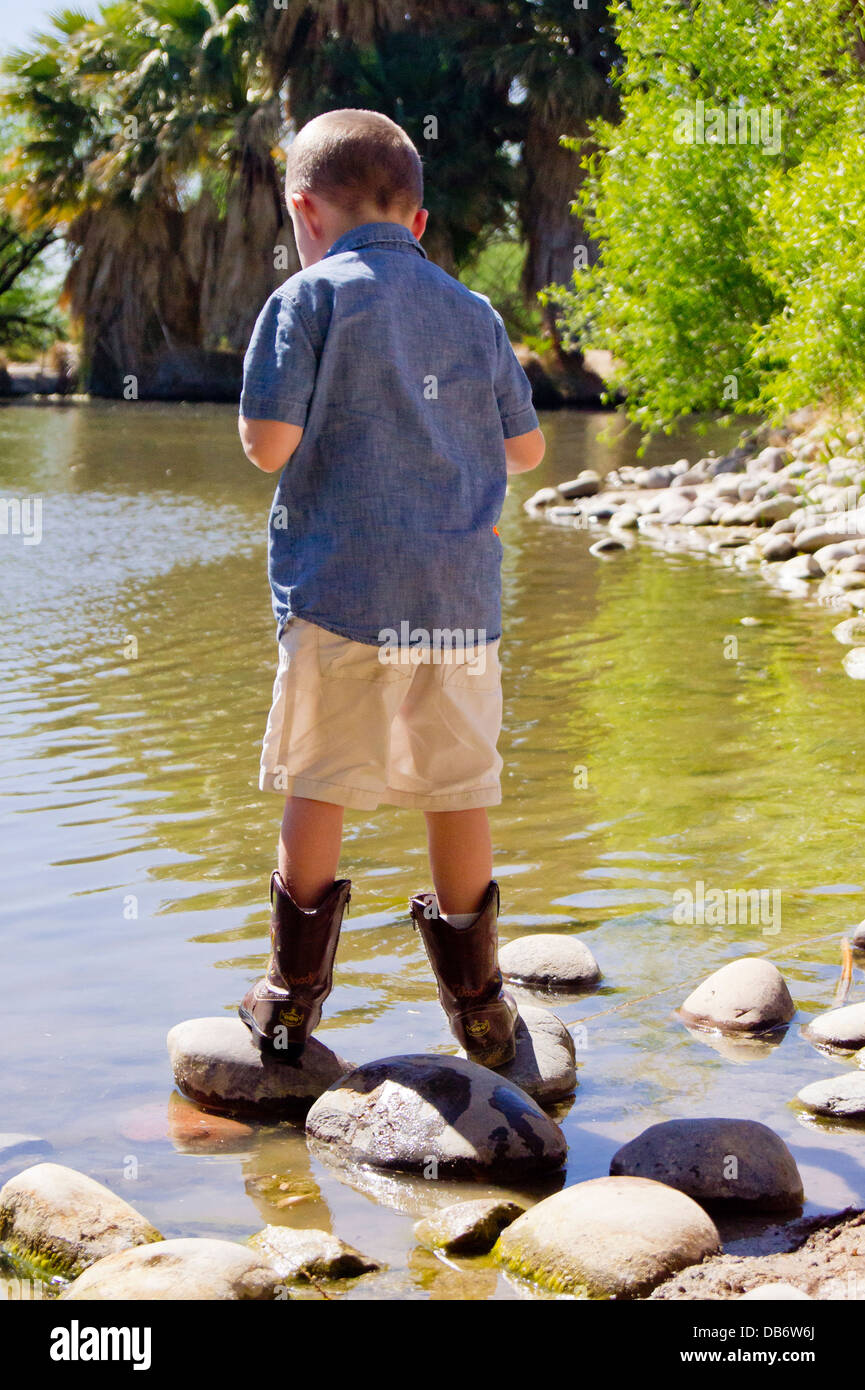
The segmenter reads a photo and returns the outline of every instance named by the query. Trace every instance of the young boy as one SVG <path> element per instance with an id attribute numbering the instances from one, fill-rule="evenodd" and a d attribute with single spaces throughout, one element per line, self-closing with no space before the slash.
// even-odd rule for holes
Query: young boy
<path id="1" fill-rule="evenodd" d="M 263 747 L 260 786 L 286 796 L 276 872 L 271 879 L 271 954 L 266 976 L 247 992 L 239 1011 L 257 1046 L 288 1062 L 297 1060 L 331 989 L 334 957 L 351 882 L 336 879 L 345 806 L 368 811 L 382 803 L 421 810 L 425 814 L 433 891 L 410 901 L 454 1034 L 472 1059 L 494 1067 L 513 1057 L 516 1005 L 503 988 L 497 957 L 498 886 L 492 879 L 492 854 L 486 807 L 500 803 L 500 542 L 495 528 L 509 473 L 535 468 L 545 451 L 527 381 L 493 307 L 430 262 L 419 243 L 426 225 L 420 157 L 402 129 L 379 113 L 346 109 L 327 113 L 305 125 L 289 148 L 286 193 L 302 267 L 271 296 L 257 322 L 245 359 L 239 428 L 245 455 L 266 473 L 283 469 L 269 521 L 269 575 L 278 625 L 279 663 Z"/>

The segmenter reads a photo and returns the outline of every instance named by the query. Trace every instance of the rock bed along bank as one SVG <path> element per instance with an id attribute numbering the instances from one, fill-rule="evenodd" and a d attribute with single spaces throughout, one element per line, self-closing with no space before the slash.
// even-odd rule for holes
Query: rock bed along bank
<path id="1" fill-rule="evenodd" d="M 590 550 L 599 560 L 635 545 L 637 535 L 668 550 L 708 554 L 759 574 L 771 585 L 794 596 L 813 599 L 843 621 L 835 631 L 839 640 L 852 648 L 843 664 L 850 677 L 865 678 L 865 432 L 859 424 L 839 429 L 802 411 L 793 425 L 772 432 L 763 428 L 725 456 L 708 455 L 692 463 L 685 459 L 652 468 L 625 466 L 602 477 L 588 469 L 557 486 L 538 489 L 524 504 L 528 513 L 577 529 L 605 528 Z"/>

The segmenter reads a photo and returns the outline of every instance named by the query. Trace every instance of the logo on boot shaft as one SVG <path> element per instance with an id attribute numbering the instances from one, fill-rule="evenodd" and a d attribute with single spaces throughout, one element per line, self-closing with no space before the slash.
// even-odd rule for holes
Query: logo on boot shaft
<path id="1" fill-rule="evenodd" d="M 305 1011 L 295 1005 L 288 1008 L 281 1009 L 278 1016 L 280 1023 L 288 1027 L 295 1027 L 303 1023 L 305 1016 Z"/>
<path id="2" fill-rule="evenodd" d="M 490 1022 L 487 1020 L 478 1020 L 467 1024 L 466 1029 L 467 1034 L 474 1038 L 479 1038 L 485 1036 L 490 1030 Z"/>

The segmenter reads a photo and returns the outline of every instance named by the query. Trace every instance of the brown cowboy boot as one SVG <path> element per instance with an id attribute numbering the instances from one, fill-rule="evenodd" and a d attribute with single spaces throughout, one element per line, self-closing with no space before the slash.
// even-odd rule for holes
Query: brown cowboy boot
<path id="1" fill-rule="evenodd" d="M 501 1066 L 514 1058 L 517 1006 L 511 995 L 502 988 L 502 978 L 497 959 L 497 921 L 499 905 L 499 889 L 496 881 L 491 881 L 476 920 L 465 928 L 454 928 L 439 913 L 434 893 L 425 893 L 411 899 L 410 909 L 414 924 L 419 931 L 438 983 L 440 1001 L 448 1017 L 452 1031 L 471 1060 L 489 1067 Z"/>
<path id="2" fill-rule="evenodd" d="M 293 1062 L 298 1059 L 309 1037 L 320 1020 L 323 1003 L 331 991 L 334 960 L 343 916 L 350 898 L 350 880 L 337 880 L 315 909 L 302 909 L 294 902 L 278 872 L 274 872 L 271 879 L 271 952 L 266 975 L 248 990 L 238 1009 L 240 1017 L 250 1030 L 256 1047 L 282 1061 Z"/>

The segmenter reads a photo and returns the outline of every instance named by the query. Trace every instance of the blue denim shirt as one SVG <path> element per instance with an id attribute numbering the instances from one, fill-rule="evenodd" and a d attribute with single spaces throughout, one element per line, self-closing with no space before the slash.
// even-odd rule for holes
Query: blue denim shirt
<path id="1" fill-rule="evenodd" d="M 465 641 L 491 641 L 500 636 L 501 544 L 494 529 L 507 487 L 504 439 L 537 427 L 529 383 L 513 352 L 500 317 L 486 298 L 471 291 L 430 262 L 410 231 L 398 223 L 382 222 L 356 226 L 337 240 L 321 261 L 294 274 L 269 298 L 258 319 L 245 358 L 241 413 L 245 418 L 276 420 L 304 427 L 303 438 L 280 477 L 270 517 L 268 567 L 279 634 L 293 615 L 360 642 L 378 644 L 384 632 L 468 630 L 478 635 Z"/>

